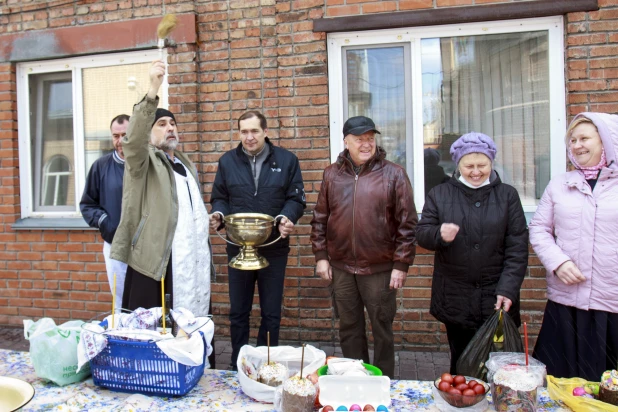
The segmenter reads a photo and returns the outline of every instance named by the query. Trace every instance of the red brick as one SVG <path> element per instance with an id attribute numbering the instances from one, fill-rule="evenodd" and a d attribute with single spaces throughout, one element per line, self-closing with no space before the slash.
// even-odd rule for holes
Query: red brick
<path id="1" fill-rule="evenodd" d="M 364 4 L 362 6 L 362 13 L 365 14 L 372 13 L 391 12 L 397 10 L 398 5 L 396 1 L 379 1 L 381 2 Z M 350 2 L 350 0 L 347 1 Z"/>

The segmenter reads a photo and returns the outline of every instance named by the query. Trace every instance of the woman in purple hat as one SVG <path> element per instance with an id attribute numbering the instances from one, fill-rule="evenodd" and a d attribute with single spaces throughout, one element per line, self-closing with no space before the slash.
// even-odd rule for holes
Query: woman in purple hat
<path id="1" fill-rule="evenodd" d="M 616 369 L 618 359 L 618 116 L 604 113 L 581 113 L 574 118 L 566 133 L 568 156 L 576 169 L 553 178 L 546 189 L 530 225 L 530 242 L 547 271 L 547 303 L 541 328 L 533 356 L 546 364 L 548 373 L 557 377 L 579 377 L 596 382 L 606 369 Z"/>
<path id="2" fill-rule="evenodd" d="M 430 313 L 445 325 L 451 353 L 451 373 L 455 374 L 458 359 L 476 332 L 495 310 L 503 307 L 519 327 L 520 322 L 519 305 L 519 291 L 527 269 L 528 257 L 528 232 L 525 217 L 519 196 L 515 188 L 503 183 L 493 167 L 497 150 L 494 142 L 490 137 L 481 133 L 472 132 L 462 136 L 451 145 L 450 153 L 456 165 L 456 171 L 449 181 L 433 188 L 428 194 L 416 232 L 418 245 L 435 252 Z"/>

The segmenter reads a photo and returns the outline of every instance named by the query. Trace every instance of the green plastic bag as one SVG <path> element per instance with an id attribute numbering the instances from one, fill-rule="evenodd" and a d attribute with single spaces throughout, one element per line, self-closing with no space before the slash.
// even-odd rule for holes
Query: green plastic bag
<path id="1" fill-rule="evenodd" d="M 77 349 L 80 338 L 82 321 L 69 321 L 59 326 L 50 318 L 43 318 L 35 322 L 31 320 L 24 320 L 24 334 L 26 339 L 30 341 L 30 357 L 36 373 L 38 377 L 48 380 L 62 386 L 86 379 L 90 374 L 90 365 L 85 365 L 80 372 L 76 373 L 78 365 L 77 356 Z"/>

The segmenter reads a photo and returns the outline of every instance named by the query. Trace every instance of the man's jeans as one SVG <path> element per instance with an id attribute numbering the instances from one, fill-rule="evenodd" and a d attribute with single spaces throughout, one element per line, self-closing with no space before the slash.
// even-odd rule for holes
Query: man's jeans
<path id="1" fill-rule="evenodd" d="M 396 297 L 398 290 L 389 288 L 391 275 L 391 270 L 370 275 L 355 275 L 332 267 L 333 277 L 333 286 L 334 299 L 340 320 L 340 342 L 344 358 L 362 359 L 364 363 L 369 363 L 368 345 L 365 328 L 364 308 L 366 308 L 371 325 L 374 342 L 374 365 L 381 369 L 384 375 L 394 378 L 394 342 L 392 326 L 397 307 Z"/>
<path id="2" fill-rule="evenodd" d="M 249 342 L 250 328 L 249 320 L 252 307 L 256 281 L 257 280 L 261 313 L 261 322 L 257 339 L 257 346 L 267 346 L 267 332 L 270 332 L 270 346 L 278 346 L 281 315 L 281 308 L 283 293 L 284 279 L 288 256 L 284 256 L 268 257 L 269 267 L 255 271 L 250 271 L 228 268 L 230 307 L 229 315 L 232 345 L 232 353 L 231 364 L 236 366 L 238 355 L 241 347 Z"/>

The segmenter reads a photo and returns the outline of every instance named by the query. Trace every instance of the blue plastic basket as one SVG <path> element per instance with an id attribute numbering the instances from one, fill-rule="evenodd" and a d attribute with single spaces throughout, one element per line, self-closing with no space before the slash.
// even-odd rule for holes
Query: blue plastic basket
<path id="1" fill-rule="evenodd" d="M 114 391 L 162 396 L 182 396 L 188 393 L 197 383 L 203 375 L 206 356 L 206 347 L 204 351 L 204 358 L 201 366 L 187 366 L 174 361 L 158 348 L 155 342 L 139 342 L 122 340 L 108 336 L 107 346 L 97 356 L 90 360 L 90 363 L 94 384 Z"/>

